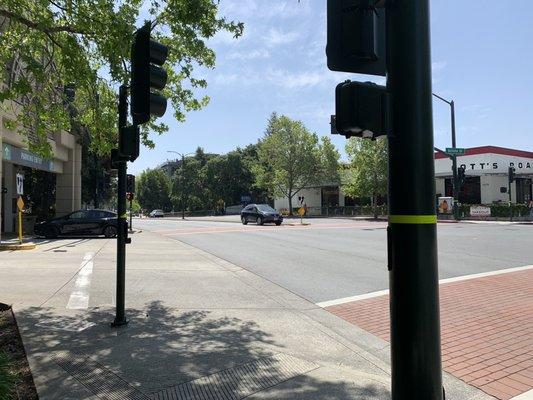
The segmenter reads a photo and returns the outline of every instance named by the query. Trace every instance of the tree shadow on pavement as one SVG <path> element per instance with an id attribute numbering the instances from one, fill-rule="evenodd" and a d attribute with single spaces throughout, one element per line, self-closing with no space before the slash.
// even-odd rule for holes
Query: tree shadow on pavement
<path id="1" fill-rule="evenodd" d="M 113 310 L 97 308 L 71 315 L 58 315 L 54 309 L 36 307 L 19 311 L 17 315 L 20 330 L 27 350 L 43 363 L 44 368 L 60 369 L 54 361 L 54 355 L 62 352 L 89 357 L 148 395 L 153 395 L 163 389 L 168 388 L 247 363 L 246 386 L 264 385 L 265 379 L 280 384 L 273 388 L 255 394 L 250 398 L 289 399 L 389 399 L 388 392 L 374 383 L 335 379 L 319 379 L 310 374 L 300 375 L 288 380 L 284 368 L 269 367 L 267 377 L 264 369 L 254 374 L 255 365 L 252 361 L 290 351 L 274 341 L 271 334 L 260 329 L 259 324 L 230 316 L 216 317 L 209 311 L 183 311 L 166 307 L 159 301 L 150 302 L 144 309 L 128 309 L 126 314 L 130 320 L 128 327 L 112 328 L 108 325 L 113 319 Z M 54 398 L 58 388 L 68 392 L 69 381 L 62 380 L 41 389 L 40 398 Z M 268 395 L 274 389 L 275 395 Z"/>

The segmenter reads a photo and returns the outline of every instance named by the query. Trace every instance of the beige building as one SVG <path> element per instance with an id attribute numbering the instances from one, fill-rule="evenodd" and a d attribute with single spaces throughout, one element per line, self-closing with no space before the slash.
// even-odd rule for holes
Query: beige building
<path id="1" fill-rule="evenodd" d="M 55 175 L 55 210 L 57 215 L 63 215 L 80 208 L 81 204 L 81 147 L 74 136 L 67 132 L 49 133 L 48 140 L 52 149 L 53 159 L 44 159 L 28 151 L 24 138 L 17 133 L 8 129 L 5 125 L 5 121 L 14 118 L 0 109 L 0 174 L 1 184 L 0 207 L 0 224 L 1 232 L 11 233 L 16 231 L 17 196 L 17 174 L 23 175 L 32 169 Z M 54 199 L 50 199 L 53 204 Z"/>

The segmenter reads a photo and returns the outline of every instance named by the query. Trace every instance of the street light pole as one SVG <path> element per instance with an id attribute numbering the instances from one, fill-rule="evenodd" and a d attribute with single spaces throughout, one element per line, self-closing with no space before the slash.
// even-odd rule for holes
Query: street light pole
<path id="1" fill-rule="evenodd" d="M 181 171 L 181 179 L 182 183 L 181 198 L 182 218 L 182 220 L 185 220 L 185 212 L 184 205 L 185 205 L 184 186 L 185 182 L 184 175 L 185 155 L 186 156 L 194 154 L 195 153 L 186 153 L 186 154 L 178 152 L 177 151 L 167 150 L 167 153 L 173 153 L 181 156 L 182 158 Z"/>
<path id="2" fill-rule="evenodd" d="M 451 157 L 452 159 L 452 167 L 453 179 L 452 183 L 453 199 L 453 211 L 454 219 L 459 219 L 458 207 L 457 203 L 458 201 L 459 187 L 457 173 L 457 157 L 454 153 Z M 451 124 L 452 144 L 452 148 L 456 148 L 456 137 L 455 114 L 455 104 L 453 100 L 449 101 L 434 93 L 433 92 L 433 96 L 448 104 L 451 109 Z"/>
<path id="3" fill-rule="evenodd" d="M 184 191 L 185 193 L 184 186 L 184 181 L 185 183 L 184 176 L 184 171 L 185 157 L 182 153 L 181 175 L 182 181 L 181 199 L 182 211 L 182 220 L 186 219 L 185 218 L 184 199 Z"/>

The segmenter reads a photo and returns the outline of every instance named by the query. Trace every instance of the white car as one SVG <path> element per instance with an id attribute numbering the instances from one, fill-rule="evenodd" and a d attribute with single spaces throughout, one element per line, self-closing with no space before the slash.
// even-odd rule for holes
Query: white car
<path id="1" fill-rule="evenodd" d="M 164 217 L 164 213 L 163 210 L 159 209 L 157 209 L 150 212 L 149 217 L 151 218 Z"/>

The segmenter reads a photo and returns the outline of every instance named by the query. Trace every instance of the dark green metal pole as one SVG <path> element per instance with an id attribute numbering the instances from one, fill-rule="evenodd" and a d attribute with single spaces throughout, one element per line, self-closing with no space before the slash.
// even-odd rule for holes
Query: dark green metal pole
<path id="1" fill-rule="evenodd" d="M 184 172 L 185 174 L 184 167 L 185 161 L 185 157 L 182 153 L 181 175 L 182 182 L 181 198 L 182 216 L 182 220 L 186 219 L 185 218 L 185 208 L 184 210 L 185 202 L 185 194 L 184 196 L 185 187 Z"/>
<path id="2" fill-rule="evenodd" d="M 429 0 L 396 0 L 387 2 L 387 37 L 388 89 L 391 94 L 392 132 L 389 138 L 389 248 L 391 336 L 392 400 L 443 400 L 441 365 L 436 222 L 432 111 L 431 68 L 429 19 Z"/>
<path id="3" fill-rule="evenodd" d="M 458 198 L 459 192 L 459 186 L 457 170 L 457 157 L 454 153 L 452 160 L 453 184 L 453 211 L 454 219 L 458 220 L 459 218 Z M 451 117 L 452 139 L 452 147 L 456 149 L 456 137 L 455 114 L 455 105 L 453 99 L 450 103 L 451 111 Z"/>
<path id="4" fill-rule="evenodd" d="M 125 316 L 125 272 L 126 250 L 127 233 L 126 224 L 126 185 L 127 161 L 118 161 L 118 196 L 117 213 L 118 217 L 117 224 L 117 271 L 116 294 L 116 315 L 112 326 L 121 326 L 129 323 Z M 121 85 L 119 91 L 119 131 L 127 125 L 127 86 Z"/>

